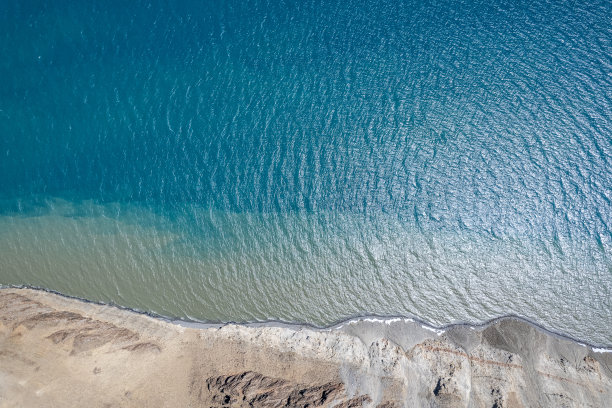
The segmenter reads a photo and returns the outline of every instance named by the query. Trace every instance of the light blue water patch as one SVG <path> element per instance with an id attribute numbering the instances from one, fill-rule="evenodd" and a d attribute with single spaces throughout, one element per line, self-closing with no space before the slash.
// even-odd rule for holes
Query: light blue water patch
<path id="1" fill-rule="evenodd" d="M 0 254 L 0 284 L 28 284 L 168 315 L 213 320 L 257 320 L 273 318 L 322 324 L 358 313 L 410 314 L 438 324 L 461 320 L 478 321 L 512 312 L 585 340 L 612 345 L 612 261 L 612 51 L 609 2 L 530 1 L 507 4 L 497 1 L 325 1 L 275 2 L 255 1 L 205 1 L 63 2 L 0 2 L 0 15 Z"/>

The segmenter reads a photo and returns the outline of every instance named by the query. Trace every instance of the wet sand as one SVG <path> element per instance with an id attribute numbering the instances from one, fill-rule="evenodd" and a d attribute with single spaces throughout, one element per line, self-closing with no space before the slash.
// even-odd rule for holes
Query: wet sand
<path id="1" fill-rule="evenodd" d="M 547 332 L 527 322 L 513 318 L 499 319 L 484 326 L 474 327 L 458 325 L 436 330 L 409 319 L 357 319 L 326 329 L 280 324 L 256 325 L 210 325 L 180 324 L 114 307 L 85 302 L 38 290 L 6 288 L 0 290 L 0 407 L 164 407 L 168 406 L 211 407 L 308 407 L 317 406 L 358 407 L 365 406 L 512 407 L 531 406 L 572 407 L 612 407 L 612 354 Z"/>

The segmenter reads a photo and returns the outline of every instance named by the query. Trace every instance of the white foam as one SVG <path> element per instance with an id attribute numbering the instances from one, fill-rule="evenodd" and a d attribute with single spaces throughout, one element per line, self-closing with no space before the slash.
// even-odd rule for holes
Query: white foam
<path id="1" fill-rule="evenodd" d="M 433 328 L 425 325 L 421 325 L 421 327 L 427 330 L 431 331 L 435 333 L 439 336 L 445 332 L 445 330 Z"/>
<path id="2" fill-rule="evenodd" d="M 365 318 L 361 320 L 365 322 L 380 323 L 384 323 L 385 321 L 384 319 L 370 318 Z"/>
<path id="3" fill-rule="evenodd" d="M 598 353 L 612 353 L 612 349 L 600 348 L 592 348 L 593 352 Z"/>
<path id="4" fill-rule="evenodd" d="M 388 325 L 391 325 L 392 323 L 401 321 L 403 319 L 397 318 L 392 318 L 394 319 L 389 319 L 384 322 Z"/>
<path id="5" fill-rule="evenodd" d="M 410 318 L 402 318 L 398 317 L 394 318 L 382 318 L 364 317 L 361 318 L 357 318 L 343 323 L 337 326 L 334 326 L 333 329 L 336 330 L 343 328 L 344 326 L 358 324 L 363 322 L 374 323 L 383 323 L 387 325 L 390 325 L 394 323 L 402 322 L 407 323 L 411 323 L 415 321 Z"/>

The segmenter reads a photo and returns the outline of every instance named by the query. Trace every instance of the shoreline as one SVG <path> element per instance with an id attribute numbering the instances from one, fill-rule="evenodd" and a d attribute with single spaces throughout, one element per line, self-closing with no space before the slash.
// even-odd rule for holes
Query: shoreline
<path id="1" fill-rule="evenodd" d="M 199 329 L 219 328 L 228 325 L 235 325 L 247 327 L 273 327 L 304 328 L 323 331 L 339 329 L 348 324 L 363 321 L 376 321 L 382 323 L 398 320 L 420 324 L 425 329 L 434 332 L 443 332 L 454 327 L 479 328 L 485 328 L 500 321 L 509 320 L 514 320 L 525 323 L 551 336 L 570 341 L 584 347 L 589 347 L 598 353 L 612 353 L 612 344 L 599 344 L 588 342 L 564 333 L 549 329 L 527 318 L 518 315 L 508 314 L 500 316 L 484 321 L 475 323 L 471 322 L 456 322 L 440 326 L 433 325 L 426 321 L 414 316 L 396 315 L 363 314 L 346 317 L 329 325 L 321 326 L 305 322 L 293 322 L 271 319 L 260 321 L 248 321 L 244 322 L 234 321 L 204 321 L 188 319 L 173 318 L 148 311 L 140 310 L 120 305 L 113 302 L 107 303 L 70 295 L 47 288 L 28 285 L 0 285 L 0 292 L 4 289 L 26 289 L 53 294 L 64 298 L 101 306 L 107 306 L 133 313 L 146 316 L 184 327 Z"/>
<path id="2" fill-rule="evenodd" d="M 528 406 L 604 407 L 612 398 L 612 354 L 548 332 L 521 319 L 501 318 L 479 327 L 455 324 L 439 331 L 412 319 L 394 318 L 365 318 L 349 320 L 334 327 L 322 329 L 282 323 L 216 324 L 180 323 L 113 306 L 84 301 L 41 290 L 5 287 L 0 289 L 0 408 L 20 406 L 86 406 L 299 407 L 370 407 L 383 408 L 421 406 L 453 407 L 474 406 L 506 408 Z"/>

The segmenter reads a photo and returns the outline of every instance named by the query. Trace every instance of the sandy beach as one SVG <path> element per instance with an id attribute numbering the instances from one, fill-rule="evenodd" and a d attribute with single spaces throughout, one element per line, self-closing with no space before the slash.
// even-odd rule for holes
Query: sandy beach
<path id="1" fill-rule="evenodd" d="M 409 319 L 356 319 L 328 330 L 280 324 L 199 326 L 195 324 L 178 324 L 110 306 L 94 304 L 38 290 L 5 288 L 0 290 L 0 407 L 170 407 L 249 407 L 404 407 L 422 406 L 445 407 L 606 407 L 612 403 L 612 353 L 548 333 L 529 323 L 513 318 L 500 319 L 482 327 L 459 325 L 436 330 Z"/>

